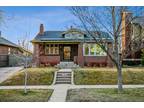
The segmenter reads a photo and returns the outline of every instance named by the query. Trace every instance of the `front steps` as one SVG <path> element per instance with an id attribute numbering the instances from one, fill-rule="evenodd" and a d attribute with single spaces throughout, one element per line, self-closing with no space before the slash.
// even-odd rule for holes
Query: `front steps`
<path id="1" fill-rule="evenodd" d="M 71 82 L 72 76 L 72 71 L 67 71 L 66 69 L 66 72 L 63 68 L 63 70 L 61 70 L 56 73 L 55 84 L 72 84 L 72 80 Z"/>
<path id="2" fill-rule="evenodd" d="M 70 69 L 79 68 L 79 65 L 78 65 L 73 62 L 61 62 L 55 66 L 58 68 L 63 69 Z"/>

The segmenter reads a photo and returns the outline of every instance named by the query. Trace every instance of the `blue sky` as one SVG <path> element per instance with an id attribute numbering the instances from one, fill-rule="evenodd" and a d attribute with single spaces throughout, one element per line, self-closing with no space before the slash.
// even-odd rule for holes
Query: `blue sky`
<path id="1" fill-rule="evenodd" d="M 75 17 L 72 15 L 68 9 L 68 7 L 47 7 L 41 6 L 43 7 L 36 7 L 32 6 L 30 7 L 0 7 L 0 10 L 4 11 L 4 15 L 3 13 L 4 19 L 4 24 L 3 22 L 1 26 L 0 24 L 0 29 L 2 32 L 2 36 L 15 43 L 17 43 L 18 39 L 22 37 L 26 36 L 31 40 L 35 37 L 39 30 L 39 26 L 42 22 L 44 25 L 45 30 L 65 30 L 72 25 L 77 21 Z"/>
<path id="2" fill-rule="evenodd" d="M 39 31 L 39 27 L 41 23 L 44 24 L 45 31 L 50 30 L 64 30 L 68 29 L 71 25 L 73 25 L 78 22 L 78 21 L 75 16 L 72 15 L 68 8 L 69 7 L 55 7 L 50 6 L 44 7 L 45 6 L 33 7 L 35 6 L 25 7 L 20 6 L 2 7 L 1 5 L 0 10 L 1 10 L 5 13 L 3 14 L 4 20 L 4 24 L 3 22 L 0 26 L 0 31 L 2 31 L 2 36 L 15 43 L 18 43 L 18 39 L 22 38 L 26 36 L 30 40 L 32 40 L 36 35 Z M 139 12 L 139 9 L 134 8 L 136 7 L 131 7 L 131 10 L 137 12 L 135 13 Z M 102 7 L 95 7 L 96 11 L 102 11 L 103 11 Z M 105 21 L 105 17 L 104 16 L 103 21 Z M 102 12 L 98 12 L 100 13 Z"/>

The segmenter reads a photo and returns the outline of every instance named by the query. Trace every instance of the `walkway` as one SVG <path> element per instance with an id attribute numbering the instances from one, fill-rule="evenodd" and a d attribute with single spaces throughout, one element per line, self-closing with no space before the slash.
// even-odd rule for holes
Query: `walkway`
<path id="1" fill-rule="evenodd" d="M 57 85 L 49 85 L 51 86 L 43 85 L 31 85 L 26 87 L 29 89 L 59 89 L 59 88 L 63 89 L 64 88 L 69 89 L 73 89 L 88 88 L 117 88 L 117 85 L 78 85 L 64 84 L 61 84 Z M 24 89 L 24 86 L 0 86 L 0 89 Z M 144 85 L 123 85 L 123 88 L 144 88 Z"/>
<path id="2" fill-rule="evenodd" d="M 22 67 L 3 67 L 1 68 L 0 69 L 0 83 L 7 79 L 7 78 L 16 72 L 24 68 Z"/>

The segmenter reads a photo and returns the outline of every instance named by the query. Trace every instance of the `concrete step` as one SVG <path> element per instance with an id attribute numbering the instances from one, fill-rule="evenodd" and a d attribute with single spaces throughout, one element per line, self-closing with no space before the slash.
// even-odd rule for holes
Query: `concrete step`
<path id="1" fill-rule="evenodd" d="M 71 84 L 71 81 L 56 81 L 55 85 L 56 84 Z"/>
<path id="2" fill-rule="evenodd" d="M 56 65 L 56 67 L 65 69 L 72 68 L 79 68 L 79 65 L 78 65 L 73 62 L 60 62 L 60 63 Z"/>
<path id="3" fill-rule="evenodd" d="M 62 71 L 62 70 L 58 72 L 57 71 L 56 80 L 55 84 L 71 84 L 71 75 L 72 75 L 71 71 Z"/>
<path id="4" fill-rule="evenodd" d="M 58 72 L 57 76 L 60 77 L 70 77 L 72 75 L 70 73 L 68 74 L 63 73 L 59 74 Z"/>
<path id="5" fill-rule="evenodd" d="M 56 81 L 71 81 L 71 79 L 69 78 L 58 78 L 60 79 L 56 79 Z"/>
<path id="6" fill-rule="evenodd" d="M 64 77 L 58 76 L 56 76 L 57 79 L 62 78 L 70 78 L 71 80 L 71 76 Z"/>

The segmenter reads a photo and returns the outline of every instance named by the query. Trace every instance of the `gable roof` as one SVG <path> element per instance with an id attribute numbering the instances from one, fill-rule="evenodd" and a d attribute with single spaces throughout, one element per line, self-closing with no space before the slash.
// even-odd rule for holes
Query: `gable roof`
<path id="1" fill-rule="evenodd" d="M 18 45 L 17 45 L 14 43 L 13 43 L 6 39 L 0 36 L 0 45 L 12 46 L 13 47 L 18 47 Z"/>
<path id="2" fill-rule="evenodd" d="M 69 30 L 67 31 L 46 31 L 42 34 L 44 35 L 39 35 L 39 34 L 30 42 L 39 42 L 52 41 L 67 42 L 82 42 L 83 41 L 88 42 L 92 42 L 95 40 L 85 32 L 81 31 L 79 31 L 83 33 L 81 34 L 84 34 L 84 39 L 70 39 L 64 38 L 64 36 L 63 35 L 69 32 L 72 32 Z M 113 40 L 109 34 L 105 32 L 99 31 L 102 36 L 102 38 L 107 40 L 108 41 L 112 42 Z"/>
<path id="3" fill-rule="evenodd" d="M 0 45 L 10 46 L 13 47 L 17 48 L 22 51 L 28 52 L 28 53 L 32 54 L 32 52 L 28 50 L 27 50 L 24 48 L 6 39 L 0 36 Z"/>

